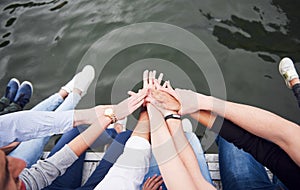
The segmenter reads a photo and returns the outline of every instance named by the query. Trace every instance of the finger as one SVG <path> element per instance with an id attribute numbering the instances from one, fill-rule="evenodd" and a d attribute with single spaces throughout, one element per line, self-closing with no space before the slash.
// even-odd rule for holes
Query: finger
<path id="1" fill-rule="evenodd" d="M 143 88 L 147 88 L 148 86 L 149 72 L 150 71 L 146 70 L 143 72 Z"/>
<path id="2" fill-rule="evenodd" d="M 162 86 L 164 88 L 168 87 L 167 86 L 167 82 L 166 80 Z"/>
<path id="3" fill-rule="evenodd" d="M 156 70 L 153 70 L 152 77 L 153 80 L 156 79 Z"/>
<path id="4" fill-rule="evenodd" d="M 163 181 L 164 180 L 159 180 L 161 181 L 156 181 L 153 187 L 153 189 L 157 189 L 158 187 L 162 185 Z"/>
<path id="5" fill-rule="evenodd" d="M 162 186 L 160 186 L 159 190 L 162 190 Z"/>
<path id="6" fill-rule="evenodd" d="M 149 176 L 145 182 L 143 187 L 148 187 L 150 179 L 150 178 Z"/>
<path id="7" fill-rule="evenodd" d="M 160 90 L 162 88 L 160 84 L 162 82 L 157 81 L 159 80 L 154 80 L 154 85 L 155 89 Z"/>
<path id="8" fill-rule="evenodd" d="M 172 85 L 171 87 L 170 81 L 167 81 L 167 88 L 172 89 L 173 91 Z"/>
<path id="9" fill-rule="evenodd" d="M 153 71 L 149 71 L 148 85 L 148 88 L 152 88 L 153 84 Z"/>
<path id="10" fill-rule="evenodd" d="M 163 73 L 160 73 L 158 79 L 157 80 L 159 85 L 160 85 L 163 78 Z"/>
<path id="11" fill-rule="evenodd" d="M 127 94 L 131 96 L 137 95 L 138 94 L 132 91 L 128 91 Z"/>
<path id="12" fill-rule="evenodd" d="M 155 180 L 157 176 L 156 175 L 155 173 L 154 177 L 153 175 L 149 181 L 148 187 L 150 188 L 154 188 L 152 187 L 156 184 Z"/>

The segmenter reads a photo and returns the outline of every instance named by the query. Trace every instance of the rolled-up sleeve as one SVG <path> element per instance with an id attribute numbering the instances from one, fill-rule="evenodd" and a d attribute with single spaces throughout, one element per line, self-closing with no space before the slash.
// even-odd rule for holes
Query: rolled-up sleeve
<path id="1" fill-rule="evenodd" d="M 60 134 L 70 130 L 73 128 L 73 124 L 74 110 L 58 112 L 34 111 L 26 111 L 18 112 L 0 116 L 0 147 L 5 146 L 13 142 L 20 142 L 30 140 L 35 138 L 39 138 L 53 135 L 54 134 Z"/>
<path id="2" fill-rule="evenodd" d="M 26 189 L 27 190 L 38 190 L 48 186 L 49 185 L 59 176 L 63 175 L 68 167 L 70 167 L 78 158 L 76 155 L 68 145 L 65 145 L 63 148 L 50 157 L 45 160 L 41 160 L 39 161 L 29 169 L 25 168 L 19 176 L 21 180 L 25 183 Z"/>

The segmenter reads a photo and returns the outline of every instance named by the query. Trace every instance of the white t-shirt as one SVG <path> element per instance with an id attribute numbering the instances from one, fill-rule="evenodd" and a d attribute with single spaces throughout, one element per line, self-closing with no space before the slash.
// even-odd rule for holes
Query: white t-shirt
<path id="1" fill-rule="evenodd" d="M 145 175 L 148 171 L 149 164 L 151 155 L 151 150 L 150 143 L 145 139 L 141 137 L 135 136 L 131 136 L 128 140 L 125 146 L 123 154 L 121 155 L 102 181 L 96 186 L 95 190 L 139 190 L 140 186 L 143 181 Z"/>

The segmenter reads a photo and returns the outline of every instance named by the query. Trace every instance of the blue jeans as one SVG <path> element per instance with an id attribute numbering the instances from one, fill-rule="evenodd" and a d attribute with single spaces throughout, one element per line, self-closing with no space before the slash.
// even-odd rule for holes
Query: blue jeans
<path id="1" fill-rule="evenodd" d="M 190 143 L 197 158 L 200 169 L 203 176 L 209 183 L 213 184 L 206 161 L 204 153 L 199 140 L 195 134 L 190 132 L 187 132 L 185 133 L 186 137 Z M 159 175 L 161 175 L 156 161 L 153 155 L 152 156 L 150 161 L 150 165 L 148 173 L 145 175 L 143 183 L 146 181 L 148 177 L 152 177 L 154 174 Z M 164 183 L 162 184 L 162 188 L 166 190 L 167 189 Z M 141 190 L 143 185 L 143 184 L 141 186 Z"/>
<path id="2" fill-rule="evenodd" d="M 298 103 L 299 108 L 300 106 L 300 84 L 295 84 L 292 88 L 293 91 Z"/>
<path id="3" fill-rule="evenodd" d="M 8 155 L 14 157 L 24 160 L 27 164 L 27 168 L 29 168 L 38 161 L 41 156 L 43 152 L 44 147 L 48 142 L 50 138 L 50 136 L 48 137 L 34 139 L 20 143 L 21 144 Z M 78 103 L 80 101 L 81 97 L 79 94 L 75 93 L 70 93 L 65 100 L 57 93 L 53 95 L 44 100 L 33 108 L 30 110 L 37 111 L 64 111 L 74 109 Z"/>
<path id="4" fill-rule="evenodd" d="M 88 189 L 92 190 L 98 185 L 105 176 L 121 154 L 123 153 L 124 145 L 131 135 L 132 131 L 126 131 L 117 135 L 114 140 L 105 153 L 99 164 L 93 173 L 82 187 L 81 186 L 83 166 L 84 162 L 85 154 L 81 155 L 66 171 L 63 175 L 59 177 L 49 186 L 43 189 L 46 190 L 65 190 L 78 188 L 79 189 Z M 79 134 L 79 130 L 75 128 L 62 136 L 62 137 L 52 150 L 49 156 L 53 155 L 53 154 L 59 150 L 66 144 Z M 115 129 L 107 129 L 107 134 L 110 134 L 110 131 L 113 131 Z M 102 135 L 101 136 L 97 139 L 101 139 Z"/>
<path id="5" fill-rule="evenodd" d="M 221 137 L 217 137 L 217 141 L 219 149 L 219 165 L 222 184 L 223 190 L 238 190 L 245 189 L 249 190 L 253 189 L 257 190 L 258 189 L 266 190 L 283 189 L 288 189 L 278 180 L 274 180 L 271 182 L 264 167 L 251 156 L 251 155 L 236 147 L 231 143 L 228 142 Z"/>

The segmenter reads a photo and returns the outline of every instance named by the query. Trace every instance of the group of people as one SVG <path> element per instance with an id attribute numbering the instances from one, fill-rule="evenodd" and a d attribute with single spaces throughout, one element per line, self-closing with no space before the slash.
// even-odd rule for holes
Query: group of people
<path id="1" fill-rule="evenodd" d="M 275 114 L 256 107 L 227 101 L 210 96 L 184 89 L 173 89 L 169 81 L 163 82 L 162 72 L 156 79 L 156 71 L 143 71 L 143 86 L 138 92 L 128 91 L 129 97 L 116 105 L 99 105 L 88 109 L 74 110 L 77 104 L 85 94 L 95 75 L 94 67 L 88 65 L 56 93 L 40 103 L 31 110 L 7 114 L 0 117 L 0 163 L 0 189 L 94 189 L 98 190 L 119 189 L 141 189 L 145 190 L 170 189 L 174 190 L 191 189 L 215 189 L 208 169 L 200 142 L 194 133 L 183 130 L 182 116 L 189 115 L 200 123 L 216 133 L 219 152 L 220 172 L 223 189 L 297 189 L 300 185 L 300 156 L 298 152 L 300 144 L 300 129 L 298 125 Z M 82 184 L 82 173 L 86 150 L 91 147 L 107 144 L 110 145 L 94 171 L 84 184 Z M 300 106 L 300 81 L 292 61 L 288 58 L 283 58 L 279 65 L 279 70 L 289 88 L 292 88 Z M 39 160 L 44 147 L 51 135 L 64 133 L 45 160 Z M 117 123 L 125 124 L 126 118 L 136 110 L 140 113 L 133 131 L 120 129 Z M 265 171 L 266 166 L 274 175 L 272 182 Z M 17 142 L 18 146 L 8 149 L 7 146 Z"/>

